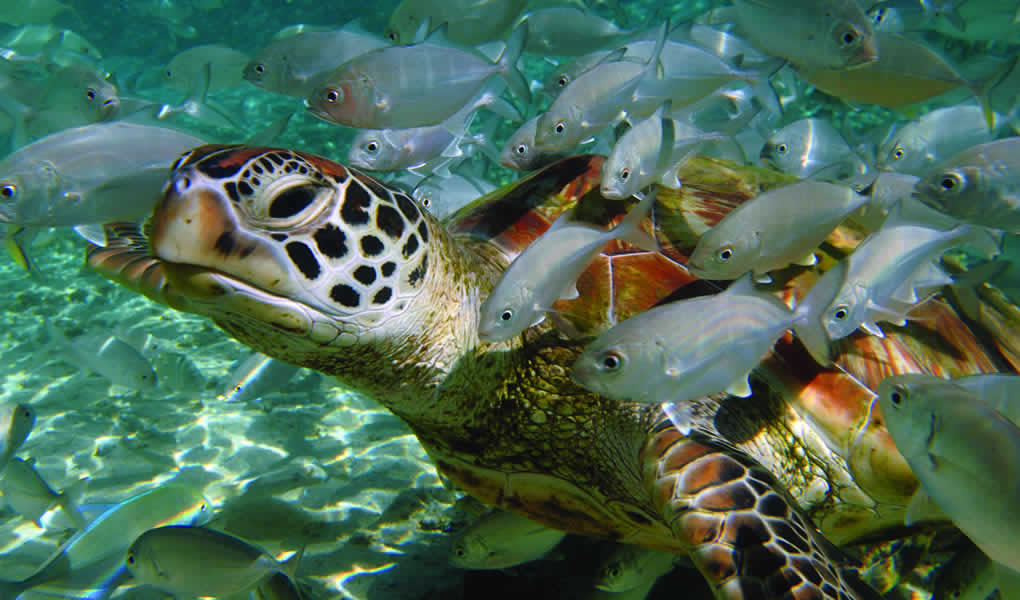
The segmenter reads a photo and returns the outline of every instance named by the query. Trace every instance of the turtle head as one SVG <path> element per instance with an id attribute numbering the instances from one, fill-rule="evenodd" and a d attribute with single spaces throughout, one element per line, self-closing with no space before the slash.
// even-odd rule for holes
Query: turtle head
<path id="1" fill-rule="evenodd" d="M 410 197 L 358 172 L 315 156 L 287 150 L 226 146 L 203 146 L 190 151 L 177 161 L 152 217 L 146 280 L 162 286 L 161 292 L 138 290 L 180 309 L 208 316 L 236 338 L 266 354 L 333 374 L 354 376 L 357 360 L 341 350 L 356 345 L 358 357 L 392 364 L 421 360 L 407 349 L 418 332 L 423 337 L 438 304 L 429 292 L 437 275 L 432 247 L 444 245 L 445 233 Z M 141 267 L 120 268 L 125 262 L 104 249 L 92 249 L 88 262 L 124 284 L 129 272 L 143 273 Z M 155 260 L 163 276 L 152 276 Z"/>

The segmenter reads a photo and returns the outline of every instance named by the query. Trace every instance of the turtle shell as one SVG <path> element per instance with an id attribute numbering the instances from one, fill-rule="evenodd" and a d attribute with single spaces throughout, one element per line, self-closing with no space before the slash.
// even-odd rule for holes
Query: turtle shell
<path id="1" fill-rule="evenodd" d="M 820 367 L 792 335 L 785 336 L 755 373 L 773 393 L 781 397 L 823 436 L 831 450 L 846 460 L 857 484 L 875 501 L 905 505 L 918 484 L 886 431 L 873 391 L 887 375 L 920 372 L 949 377 L 1017 369 L 1020 312 L 987 284 L 978 289 L 981 300 L 974 315 L 964 317 L 956 310 L 953 293 L 938 296 L 917 309 L 906 327 L 884 326 L 884 339 L 861 331 L 833 344 L 834 365 Z M 661 254 L 644 251 L 614 240 L 577 280 L 579 298 L 557 302 L 554 322 L 563 331 L 580 339 L 599 335 L 614 324 L 664 302 L 720 291 L 727 283 L 699 281 L 683 267 L 701 235 L 734 208 L 767 189 L 795 181 L 786 175 L 700 156 L 690 161 L 681 175 L 685 185 L 679 190 L 659 189 L 652 217 L 641 225 L 659 240 Z M 543 233 L 564 210 L 575 210 L 571 218 L 609 228 L 617 223 L 636 202 L 609 201 L 599 194 L 601 156 L 576 156 L 564 160 L 474 202 L 452 216 L 447 223 L 451 231 L 492 242 L 511 260 Z M 820 262 L 812 267 L 792 266 L 772 274 L 774 282 L 766 288 L 793 306 L 826 270 L 853 250 L 870 232 L 845 224 L 832 233 L 816 253 Z M 840 539 L 840 523 L 826 522 L 822 514 L 820 526 Z M 946 267 L 957 273 L 962 267 L 954 262 Z"/>

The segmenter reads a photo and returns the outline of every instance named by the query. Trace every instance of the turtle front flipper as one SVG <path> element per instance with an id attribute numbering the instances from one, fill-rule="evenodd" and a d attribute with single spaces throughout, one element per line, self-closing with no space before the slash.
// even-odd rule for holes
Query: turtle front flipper
<path id="1" fill-rule="evenodd" d="M 705 576 L 718 600 L 765 600 L 793 598 L 799 600 L 872 600 L 880 597 L 858 578 L 854 570 L 840 566 L 842 554 L 821 536 L 769 472 L 744 453 L 697 430 L 686 436 L 663 416 L 651 433 L 641 457 L 656 506 L 699 570 Z"/>

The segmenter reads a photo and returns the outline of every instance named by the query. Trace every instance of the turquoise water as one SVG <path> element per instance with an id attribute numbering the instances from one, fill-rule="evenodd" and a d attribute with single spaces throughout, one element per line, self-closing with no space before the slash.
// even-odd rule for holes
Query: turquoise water
<path id="1" fill-rule="evenodd" d="M 84 241 L 68 229 L 42 230 L 25 243 L 38 271 L 32 276 L 10 260 L 0 258 L 0 402 L 30 405 L 37 414 L 35 427 L 17 456 L 34 459 L 37 471 L 55 491 L 88 477 L 83 505 L 100 507 L 117 503 L 150 486 L 175 481 L 202 487 L 220 517 L 213 523 L 282 557 L 307 547 L 297 576 L 306 598 L 397 599 L 512 597 L 551 598 L 630 598 L 591 589 L 600 560 L 612 550 L 612 544 L 571 536 L 551 557 L 508 571 L 463 571 L 446 563 L 453 535 L 482 511 L 445 485 L 407 427 L 375 402 L 307 369 L 253 401 L 231 402 L 223 398 L 230 372 L 252 352 L 200 317 L 171 310 L 108 281 L 83 266 Z M 103 54 L 95 66 L 109 73 L 120 94 L 158 103 L 180 103 L 186 90 L 166 87 L 161 79 L 171 59 L 184 49 L 203 44 L 222 44 L 252 56 L 283 26 L 296 23 L 336 26 L 357 18 L 367 31 L 382 33 L 396 2 L 270 2 L 145 0 L 137 2 L 69 2 L 74 11 L 57 14 L 49 23 L 78 32 Z M 272 144 L 344 161 L 355 131 L 313 118 L 298 98 L 281 96 L 239 81 L 235 86 L 210 91 L 206 100 L 232 116 L 241 126 L 232 129 L 182 115 L 166 123 L 215 142 L 237 143 L 264 129 L 289 112 L 294 117 Z M 957 536 L 922 533 L 908 543 L 862 550 L 878 564 L 868 575 L 895 598 L 922 598 L 937 574 L 930 565 L 947 563 L 961 543 Z M 46 331 L 48 322 L 67 335 L 112 334 L 133 345 L 155 367 L 160 382 L 155 389 L 131 390 L 71 363 Z M 0 580 L 28 576 L 69 534 L 70 523 L 59 510 L 50 510 L 38 526 L 9 509 L 0 509 Z M 873 140 L 901 115 L 881 107 L 847 104 L 799 82 L 786 89 L 777 81 L 786 123 L 809 116 L 827 119 L 855 141 Z M 592 3 L 591 11 L 628 29 L 662 18 L 678 24 L 709 9 L 711 2 L 618 2 Z M 986 73 L 982 57 L 1007 58 L 1017 49 L 1006 42 L 964 41 L 929 32 L 922 37 L 970 72 Z M 312 463 L 326 478 L 272 497 L 245 497 L 243 486 L 258 476 Z M 655 586 L 647 598 L 712 597 L 697 572 L 679 567 Z M 507 183 L 520 175 L 477 154 L 468 161 L 471 172 L 493 184 Z M 73 596 L 95 585 L 77 582 L 36 589 L 22 597 Z M 541 81 L 554 67 L 545 57 L 528 55 L 520 63 L 528 78 Z M 921 111 L 968 101 L 969 92 L 958 90 L 925 104 Z M 119 597 L 158 598 L 161 592 L 128 584 L 116 592 Z M 497 151 L 517 126 L 503 121 L 495 131 Z M 538 94 L 529 116 L 547 107 L 549 100 Z M 47 75 L 31 69 L 18 77 L 42 81 Z M 16 31 L 20 25 L 0 25 L 0 37 Z M 997 104 L 1008 103 L 1002 89 L 992 96 Z M 919 560 L 909 561 L 918 548 L 929 548 Z"/>

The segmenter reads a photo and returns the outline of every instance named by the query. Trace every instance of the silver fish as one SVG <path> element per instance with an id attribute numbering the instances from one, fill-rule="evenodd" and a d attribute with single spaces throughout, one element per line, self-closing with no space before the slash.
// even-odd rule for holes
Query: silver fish
<path id="1" fill-rule="evenodd" d="M 351 127 L 382 129 L 419 127 L 438 124 L 461 108 L 477 95 L 489 77 L 501 76 L 515 95 L 530 103 L 530 92 L 527 82 L 516 66 L 527 34 L 526 25 L 515 29 L 502 54 L 493 62 L 477 52 L 451 46 L 442 36 L 442 28 L 420 44 L 379 48 L 349 60 L 323 79 L 324 83 L 308 96 L 306 103 L 310 111 L 321 119 Z"/>
<path id="2" fill-rule="evenodd" d="M 452 163 L 467 156 L 461 145 L 484 146 L 491 144 L 489 136 L 484 133 L 469 135 L 468 131 L 478 110 L 485 107 L 511 119 L 519 118 L 520 114 L 512 105 L 499 97 L 502 86 L 483 92 L 476 98 L 438 125 L 406 129 L 360 130 L 352 142 L 347 161 L 352 166 L 369 170 L 384 171 L 411 169 L 427 173 L 436 172 L 447 174 Z"/>
<path id="3" fill-rule="evenodd" d="M 621 545 L 600 567 L 595 588 L 611 592 L 625 592 L 639 587 L 651 580 L 655 580 L 671 571 L 677 558 L 675 554 L 629 545 Z"/>
<path id="4" fill-rule="evenodd" d="M 289 564 L 281 563 L 263 550 L 231 535 L 206 528 L 183 525 L 174 525 L 152 529 L 142 534 L 128 549 L 125 559 L 126 568 L 139 583 L 148 584 L 176 595 L 186 595 L 222 597 L 250 591 L 273 574 L 282 573 L 292 576 L 297 560 Z M 300 552 L 292 558 L 300 559 Z"/>
<path id="5" fill-rule="evenodd" d="M 436 218 L 442 220 L 455 213 L 463 207 L 494 190 L 496 186 L 479 178 L 454 173 L 447 177 L 440 177 L 436 175 L 431 175 L 421 180 L 413 189 L 411 195 Z"/>
<path id="6" fill-rule="evenodd" d="M 600 49 L 614 46 L 625 39 L 634 36 L 635 32 L 621 30 L 614 23 L 574 6 L 552 6 L 532 10 L 521 16 L 517 23 L 528 22 L 528 38 L 524 51 L 532 54 L 562 56 L 580 56 Z"/>
<path id="7" fill-rule="evenodd" d="M 655 201 L 655 194 L 649 193 L 613 230 L 607 231 L 584 224 L 568 223 L 569 212 L 564 213 L 552 226 L 513 261 L 479 309 L 479 340 L 489 343 L 506 340 L 543 321 L 547 312 L 558 299 L 576 297 L 575 281 L 607 243 L 615 239 L 622 239 L 650 253 L 659 250 L 654 239 L 638 227 L 650 215 Z"/>
<path id="8" fill-rule="evenodd" d="M 256 400 L 270 393 L 278 391 L 289 383 L 301 368 L 271 358 L 259 353 L 254 353 L 233 369 L 228 377 L 223 392 L 216 398 L 230 402 L 247 402 Z"/>
<path id="9" fill-rule="evenodd" d="M 971 147 L 991 141 L 994 137 L 993 131 L 988 127 L 983 108 L 976 105 L 958 105 L 934 110 L 915 120 L 894 129 L 879 148 L 877 168 L 920 176 L 924 175 L 938 164 Z"/>
<path id="10" fill-rule="evenodd" d="M 243 78 L 257 86 L 268 91 L 302 98 L 308 95 L 319 82 L 319 78 L 325 76 L 352 58 L 388 45 L 385 39 L 362 30 L 355 22 L 337 30 L 327 31 L 302 31 L 275 40 L 257 53 L 243 68 Z"/>
<path id="11" fill-rule="evenodd" d="M 820 68 L 844 69 L 872 62 L 879 56 L 880 48 L 876 43 L 871 19 L 852 1 L 832 0 L 734 0 L 735 16 L 741 31 L 760 49 L 770 54 L 784 58 L 796 64 Z"/>
<path id="12" fill-rule="evenodd" d="M 1020 377 L 1008 374 L 981 374 L 953 378 L 953 383 L 962 387 L 979 397 L 987 404 L 1002 414 L 1015 424 L 1020 425 L 1020 394 Z"/>
<path id="13" fill-rule="evenodd" d="M 568 85 L 553 102 L 547 111 L 541 115 L 537 123 L 535 139 L 536 147 L 543 152 L 557 152 L 572 148 L 582 141 L 619 122 L 625 117 L 642 80 L 655 74 L 658 58 L 665 43 L 668 25 L 664 23 L 659 29 L 655 49 L 648 61 L 641 63 L 625 59 L 621 50 L 610 55 L 603 62 L 582 74 Z"/>
<path id="14" fill-rule="evenodd" d="M 801 302 L 817 309 L 821 325 L 830 340 L 837 340 L 848 336 L 861 327 L 873 335 L 884 336 L 876 322 L 886 321 L 903 326 L 910 311 L 953 280 L 934 263 L 947 249 L 970 243 L 992 254 L 999 252 L 994 238 L 976 228 L 964 225 L 944 232 L 912 224 L 887 221 L 886 225 L 870 236 L 836 267 L 829 270 L 814 285 Z M 895 213 L 889 220 L 897 221 Z"/>
<path id="15" fill-rule="evenodd" d="M 80 479 L 62 492 L 55 492 L 36 471 L 33 458 L 27 461 L 16 458 L 12 458 L 3 474 L 2 485 L 5 500 L 12 509 L 26 519 L 41 527 L 41 517 L 55 506 L 59 506 L 77 529 L 83 529 L 88 524 L 78 507 L 88 481 L 87 478 Z"/>
<path id="16" fill-rule="evenodd" d="M 406 45 L 414 42 L 420 31 L 445 25 L 450 40 L 462 44 L 473 45 L 502 38 L 526 5 L 526 0 L 402 0 L 392 13 L 385 31 L 387 38 L 394 43 Z"/>
<path id="17" fill-rule="evenodd" d="M 1020 556 L 1015 552 L 1016 541 L 1020 535 L 1020 513 L 1016 509 L 1020 499 L 1020 428 L 968 390 L 945 380 L 924 375 L 911 374 L 886 377 L 876 391 L 887 429 L 896 446 L 920 481 L 921 486 L 912 503 L 927 495 L 980 548 L 994 560 L 1014 570 L 1020 570 Z"/>
<path id="18" fill-rule="evenodd" d="M 86 334 L 70 340 L 51 322 L 47 321 L 47 330 L 53 343 L 57 346 L 63 359 L 76 366 L 96 373 L 116 384 L 133 389 L 151 389 L 157 385 L 157 377 L 148 361 L 132 346 L 113 336 L 105 334 Z"/>
<path id="19" fill-rule="evenodd" d="M 168 64 L 163 75 L 164 84 L 170 87 L 188 90 L 192 87 L 194 81 L 200 77 L 206 64 L 210 65 L 211 73 L 209 89 L 232 88 L 241 84 L 243 72 L 242 71 L 249 61 L 248 55 L 229 47 L 216 44 L 209 44 L 189 48 L 175 55 Z"/>
<path id="20" fill-rule="evenodd" d="M 969 0 L 886 0 L 876 4 L 867 10 L 867 15 L 873 20 L 876 31 L 897 33 L 913 31 L 935 30 L 940 19 L 948 20 L 955 27 L 962 30 L 966 28 L 966 23 L 958 11 L 959 5 L 964 4 Z"/>
<path id="21" fill-rule="evenodd" d="M 205 142 L 198 138 L 171 129 L 120 122 L 97 124 L 61 131 L 23 148 L 0 162 L 0 222 L 28 226 L 86 226 L 121 220 L 138 220 L 150 214 L 166 178 L 169 167 L 180 154 Z M 98 245 L 106 245 L 101 226 L 83 230 L 79 227 L 79 232 Z"/>
<path id="22" fill-rule="evenodd" d="M 772 295 L 754 290 L 752 279 L 746 276 L 721 293 L 661 305 L 634 316 L 614 326 L 589 345 L 574 363 L 571 376 L 578 384 L 609 398 L 646 403 L 680 402 L 723 391 L 743 398 L 752 395 L 748 377 L 784 332 L 793 328 L 796 332 L 812 318 L 805 310 L 792 311 Z"/>
<path id="23" fill-rule="evenodd" d="M 782 268 L 792 263 L 808 265 L 818 262 L 813 252 L 845 217 L 869 201 L 869 197 L 858 194 L 848 186 L 806 180 L 767 191 L 737 207 L 701 237 L 687 264 L 687 268 L 699 277 L 710 279 L 735 279 L 750 270 L 759 280 L 769 271 Z"/>
<path id="24" fill-rule="evenodd" d="M 566 536 L 565 532 L 546 527 L 514 513 L 495 509 L 459 534 L 453 545 L 449 560 L 452 565 L 467 569 L 502 569 L 539 559 L 549 553 Z"/>
<path id="25" fill-rule="evenodd" d="M 168 389 L 179 392 L 199 392 L 205 389 L 207 383 L 206 378 L 187 355 L 175 352 L 162 352 L 153 359 L 152 366 L 160 383 Z"/>
<path id="26" fill-rule="evenodd" d="M 601 171 L 600 191 L 607 199 L 624 199 L 655 183 L 670 188 L 679 188 L 682 184 L 677 174 L 687 161 L 707 141 L 724 139 L 723 135 L 703 132 L 692 126 L 670 117 L 670 103 L 666 102 L 651 116 L 634 124 L 615 144 Z"/>
<path id="27" fill-rule="evenodd" d="M 0 474 L 25 441 L 33 428 L 35 420 L 35 411 L 29 406 L 18 403 L 0 404 Z"/>
<path id="28" fill-rule="evenodd" d="M 244 484 L 242 492 L 246 497 L 271 496 L 284 494 L 294 489 L 320 484 L 328 480 L 328 476 L 325 470 L 317 463 L 306 459 L 298 459 L 292 463 L 254 478 Z"/>
<path id="29" fill-rule="evenodd" d="M 772 134 L 761 149 L 760 156 L 763 163 L 783 172 L 801 178 L 813 178 L 833 180 L 841 180 L 868 172 L 868 165 L 851 147 L 827 119 L 809 118 L 795 121 Z"/>
<path id="30" fill-rule="evenodd" d="M 1011 137 L 975 146 L 956 155 L 925 174 L 917 185 L 917 197 L 929 207 L 967 223 L 1020 233 L 1020 137 Z"/>
<path id="31" fill-rule="evenodd" d="M 535 140 L 538 123 L 541 115 L 530 119 L 520 126 L 510 137 L 503 148 L 500 158 L 500 164 L 508 168 L 521 171 L 528 171 L 535 170 L 565 157 L 567 153 L 562 151 L 544 152 L 538 149 Z"/>
<path id="32" fill-rule="evenodd" d="M 111 507 L 66 541 L 39 567 L 27 578 L 17 581 L 0 581 L 0 598 L 15 598 L 27 590 L 110 561 L 121 564 L 125 553 L 135 539 L 149 529 L 168 524 L 192 524 L 206 522 L 211 512 L 211 504 L 194 488 L 177 484 L 166 484 L 138 494 Z"/>

